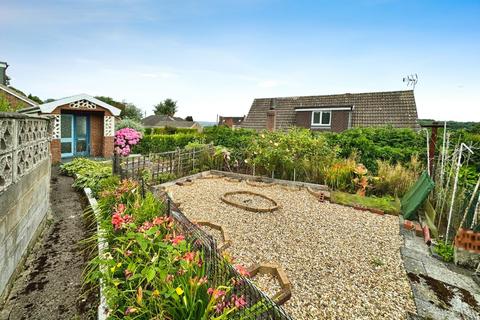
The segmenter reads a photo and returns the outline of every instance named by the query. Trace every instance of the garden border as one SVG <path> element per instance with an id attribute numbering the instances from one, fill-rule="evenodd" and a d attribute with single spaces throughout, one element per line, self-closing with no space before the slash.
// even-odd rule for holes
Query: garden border
<path id="1" fill-rule="evenodd" d="M 96 221 L 98 239 L 97 243 L 98 251 L 99 256 L 103 256 L 105 251 L 108 247 L 106 240 L 103 238 L 100 227 L 98 218 L 100 214 L 98 207 L 98 203 L 92 192 L 91 188 L 84 188 L 83 190 L 88 202 L 94 213 Z M 103 320 L 107 319 L 108 315 L 108 309 L 105 296 L 103 292 L 104 288 L 103 280 L 104 279 L 100 278 L 99 290 L 100 300 L 97 312 L 97 320 Z M 100 271 L 102 274 L 105 273 L 105 266 L 100 265 Z"/>

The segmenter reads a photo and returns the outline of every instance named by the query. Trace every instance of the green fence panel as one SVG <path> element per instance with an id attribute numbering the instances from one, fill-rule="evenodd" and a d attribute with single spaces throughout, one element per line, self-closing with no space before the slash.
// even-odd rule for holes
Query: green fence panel
<path id="1" fill-rule="evenodd" d="M 424 202 L 433 188 L 434 188 L 434 184 L 433 180 L 429 177 L 428 173 L 424 171 L 421 175 L 417 181 L 411 188 L 404 196 L 401 201 L 401 210 L 405 219 L 413 220 L 416 216 L 416 212 L 418 209 Z"/>

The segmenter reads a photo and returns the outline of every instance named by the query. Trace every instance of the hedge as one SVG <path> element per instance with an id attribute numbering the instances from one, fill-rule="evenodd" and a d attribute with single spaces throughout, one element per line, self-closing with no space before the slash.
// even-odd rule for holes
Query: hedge
<path id="1" fill-rule="evenodd" d="M 190 133 L 178 133 L 176 134 L 161 134 L 145 135 L 140 142 L 140 143 L 135 146 L 133 150 L 134 153 L 148 154 L 149 153 L 156 153 L 175 150 L 177 148 L 181 148 L 185 147 L 189 143 L 201 139 L 201 136 L 197 133 L 194 134 Z"/>
<path id="2" fill-rule="evenodd" d="M 193 134 L 198 132 L 198 130 L 194 128 L 181 128 L 169 127 L 165 127 L 163 128 L 146 128 L 144 131 L 145 135 L 151 135 L 172 134 L 183 133 L 187 134 L 188 133 Z"/>

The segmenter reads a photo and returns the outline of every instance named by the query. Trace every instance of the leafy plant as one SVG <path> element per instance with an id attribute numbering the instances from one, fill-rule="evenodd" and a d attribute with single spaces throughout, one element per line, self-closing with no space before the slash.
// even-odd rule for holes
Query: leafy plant
<path id="1" fill-rule="evenodd" d="M 245 298 L 232 293 L 238 282 L 230 281 L 214 286 L 208 276 L 203 252 L 192 247 L 192 240 L 185 237 L 173 219 L 164 215 L 164 205 L 149 192 L 143 199 L 136 181 L 124 180 L 119 184 L 103 190 L 99 202 L 101 228 L 108 243 L 107 252 L 91 261 L 86 278 L 87 283 L 96 284 L 101 278 L 105 286 L 104 290 L 110 312 L 109 319 L 118 319 L 227 319 L 229 315 L 247 306 Z"/>
<path id="2" fill-rule="evenodd" d="M 434 246 L 433 251 L 444 259 L 444 261 L 448 262 L 452 262 L 454 257 L 454 250 L 453 245 L 446 243 L 443 240 L 439 240 L 437 244 Z"/>

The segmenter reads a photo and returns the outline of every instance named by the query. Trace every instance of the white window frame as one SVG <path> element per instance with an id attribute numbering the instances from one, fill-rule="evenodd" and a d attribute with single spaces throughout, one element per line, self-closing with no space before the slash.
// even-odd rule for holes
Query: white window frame
<path id="1" fill-rule="evenodd" d="M 330 110 L 326 111 L 322 110 L 323 111 L 312 111 L 311 116 L 311 126 L 314 127 L 329 127 L 331 126 L 332 116 L 332 111 Z M 323 113 L 330 113 L 329 122 L 328 124 L 322 124 L 321 122 L 323 117 Z M 320 115 L 320 123 L 314 123 L 314 115 L 315 113 L 319 113 Z"/>

